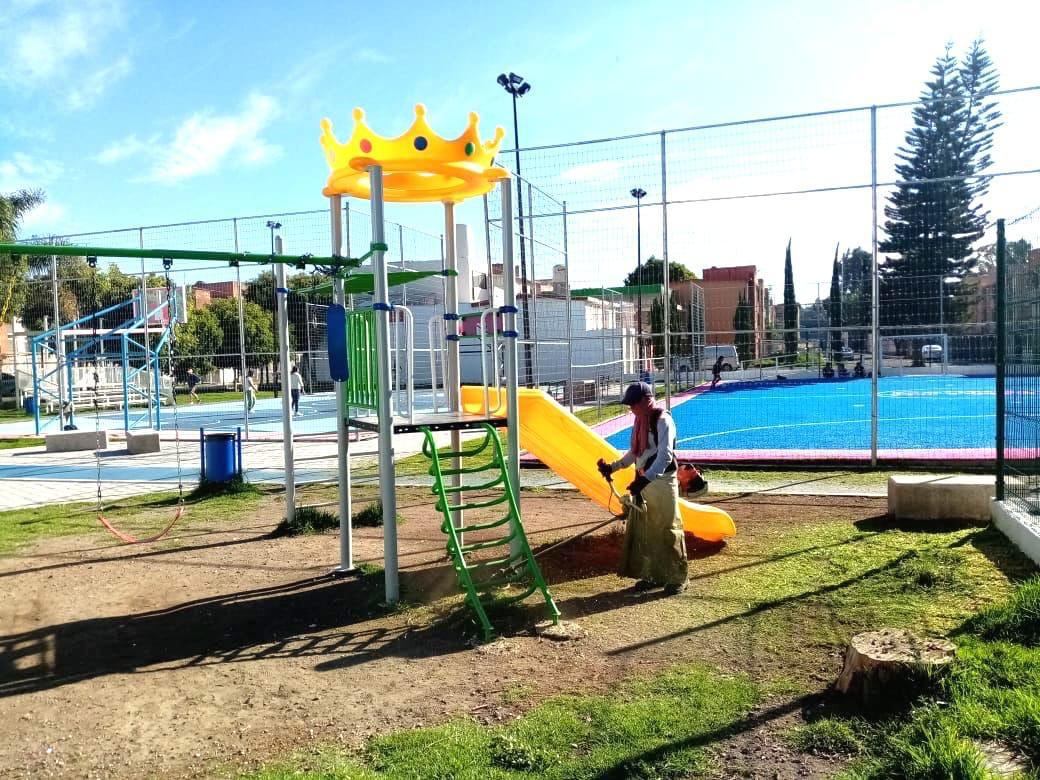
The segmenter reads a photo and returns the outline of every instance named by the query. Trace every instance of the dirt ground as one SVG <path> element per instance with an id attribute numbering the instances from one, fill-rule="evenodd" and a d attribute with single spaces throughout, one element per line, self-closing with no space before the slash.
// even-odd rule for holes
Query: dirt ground
<path id="1" fill-rule="evenodd" d="M 254 765 L 300 747 L 327 742 L 357 744 L 373 733 L 439 722 L 462 713 L 493 722 L 510 718 L 549 694 L 600 691 L 614 681 L 682 661 L 703 660 L 725 671 L 742 671 L 765 683 L 779 676 L 820 690 L 837 675 L 841 658 L 831 649 L 783 658 L 765 651 L 742 619 L 751 605 L 713 605 L 712 578 L 756 562 L 745 551 L 749 541 L 818 518 L 858 521 L 884 514 L 884 502 L 865 498 L 741 497 L 724 503 L 738 524 L 738 537 L 728 546 L 691 547 L 691 585 L 683 595 L 665 599 L 659 591 L 639 592 L 612 573 L 619 538 L 608 531 L 545 555 L 541 564 L 565 619 L 576 622 L 588 634 L 578 641 L 559 642 L 537 637 L 530 629 L 545 613 L 534 598 L 522 613 L 507 615 L 502 638 L 483 645 L 457 595 L 455 577 L 446 563 L 439 520 L 424 489 L 404 489 L 400 494 L 401 583 L 406 605 L 390 611 L 381 606 L 382 572 L 341 580 L 328 575 L 339 554 L 335 534 L 275 539 L 268 535 L 280 515 L 280 497 L 266 497 L 260 511 L 232 526 L 209 527 L 200 519 L 157 546 L 129 547 L 72 537 L 49 540 L 0 560 L 4 599 L 0 603 L 0 775 L 16 777 L 195 777 Z M 827 777 L 837 766 L 786 750 L 779 735 L 802 718 L 813 696 L 774 694 L 734 733 L 720 740 L 717 752 L 726 777 Z M 547 545 L 604 519 L 604 513 L 574 492 L 550 491 L 523 495 L 524 521 L 534 548 Z M 357 530 L 357 560 L 382 564 L 381 529 Z"/>

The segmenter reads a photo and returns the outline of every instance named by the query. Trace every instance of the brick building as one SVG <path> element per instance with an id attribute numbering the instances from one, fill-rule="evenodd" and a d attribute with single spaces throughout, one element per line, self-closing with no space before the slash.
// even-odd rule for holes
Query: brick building
<path id="1" fill-rule="evenodd" d="M 773 324 L 773 313 L 769 292 L 761 279 L 757 277 L 757 268 L 753 265 L 745 266 L 719 267 L 706 268 L 698 285 L 703 289 L 704 301 L 704 315 L 707 345 L 734 344 L 733 322 L 740 296 L 744 295 L 752 307 L 752 320 L 754 324 L 754 357 L 762 356 L 765 333 Z"/>

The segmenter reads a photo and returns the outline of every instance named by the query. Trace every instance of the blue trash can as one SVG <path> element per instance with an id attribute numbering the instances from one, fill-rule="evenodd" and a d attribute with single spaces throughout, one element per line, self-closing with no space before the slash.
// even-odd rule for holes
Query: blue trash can
<path id="1" fill-rule="evenodd" d="M 35 414 L 35 398 L 32 396 L 28 396 L 23 399 L 23 405 L 25 413 L 30 415 Z"/>
<path id="2" fill-rule="evenodd" d="M 204 479 L 210 482 L 222 483 L 231 481 L 237 475 L 236 452 L 236 435 L 232 433 L 209 433 L 204 435 L 204 453 L 203 473 Z"/>

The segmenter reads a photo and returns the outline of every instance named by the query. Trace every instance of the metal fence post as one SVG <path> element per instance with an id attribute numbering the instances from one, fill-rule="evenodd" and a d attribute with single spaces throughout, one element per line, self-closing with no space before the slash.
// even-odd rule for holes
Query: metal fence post
<path id="1" fill-rule="evenodd" d="M 275 296 L 277 304 L 278 338 L 283 427 L 283 460 L 285 476 L 285 513 L 286 521 L 291 524 L 294 520 L 295 510 L 295 478 L 293 428 L 291 402 L 291 392 L 289 372 L 289 327 L 288 323 L 286 274 L 285 263 L 275 262 Z M 282 254 L 282 241 L 279 235 L 275 240 L 275 254 Z"/>
<path id="2" fill-rule="evenodd" d="M 879 328 L 880 294 L 878 264 L 878 205 L 877 192 L 878 188 L 877 173 L 877 106 L 872 106 L 870 110 L 871 178 L 872 223 L 871 300 L 871 339 L 873 356 L 871 378 L 871 419 L 870 434 L 871 466 L 876 467 L 878 463 L 878 427 L 879 409 L 878 382 L 882 358 L 880 332 Z"/>
<path id="3" fill-rule="evenodd" d="M 248 402 L 246 390 L 247 365 L 245 335 L 244 310 L 244 294 L 241 279 L 241 269 L 236 261 L 235 267 L 236 277 L 239 341 L 241 356 L 240 362 L 241 384 L 243 395 L 243 408 L 244 430 L 245 439 L 248 441 L 250 437 L 250 426 Z M 232 219 L 234 252 L 240 251 L 237 218 Z"/>
<path id="4" fill-rule="evenodd" d="M 671 364 L 670 319 L 671 310 L 670 299 L 670 269 L 668 251 L 667 200 L 666 137 L 666 133 L 662 131 L 660 135 L 662 222 L 662 269 L 663 303 L 662 313 L 664 336 L 664 356 L 665 404 L 667 409 L 671 410 Z"/>
<path id="5" fill-rule="evenodd" d="M 1007 307 L 1006 272 L 1007 268 L 1006 251 L 1005 219 L 997 219 L 996 275 L 996 310 L 997 330 L 996 353 L 996 429 L 995 434 L 996 456 L 996 499 L 1002 502 L 1005 498 L 1005 411 L 1006 351 Z"/>
<path id="6" fill-rule="evenodd" d="M 574 413 L 574 378 L 572 306 L 571 285 L 569 271 L 569 260 L 567 222 L 567 206 L 565 200 L 562 204 L 563 234 L 564 282 L 566 294 L 566 315 L 567 323 L 566 328 L 568 375 L 568 396 L 569 412 Z"/>
<path id="7" fill-rule="evenodd" d="M 141 315 L 143 319 L 143 326 L 144 336 L 143 340 L 144 348 L 144 365 L 149 366 L 151 349 L 149 326 L 149 314 L 151 310 L 148 293 L 147 276 L 144 257 L 141 257 L 141 281 L 140 285 L 141 295 Z M 153 426 L 153 398 L 157 389 L 153 389 L 147 396 L 149 427 Z M 139 248 L 144 249 L 143 227 L 138 229 Z M 146 369 L 145 376 L 151 375 Z M 167 305 L 167 311 L 169 316 L 169 305 Z"/>

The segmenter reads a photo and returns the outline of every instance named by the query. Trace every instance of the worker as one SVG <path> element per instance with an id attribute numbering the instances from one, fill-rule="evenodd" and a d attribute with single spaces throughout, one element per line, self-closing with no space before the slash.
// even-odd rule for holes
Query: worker
<path id="1" fill-rule="evenodd" d="M 636 578 L 638 588 L 664 586 L 666 595 L 680 593 L 686 586 L 688 571 L 683 525 L 678 509 L 677 461 L 675 455 L 676 428 L 671 415 L 654 400 L 652 389 L 648 383 L 638 382 L 626 388 L 622 403 L 629 407 L 635 418 L 629 450 L 620 459 L 608 464 L 601 458 L 596 466 L 605 478 L 623 468 L 635 465 L 636 477 L 627 488 L 632 496 L 632 506 L 628 514 L 618 571 L 621 576 Z"/>

